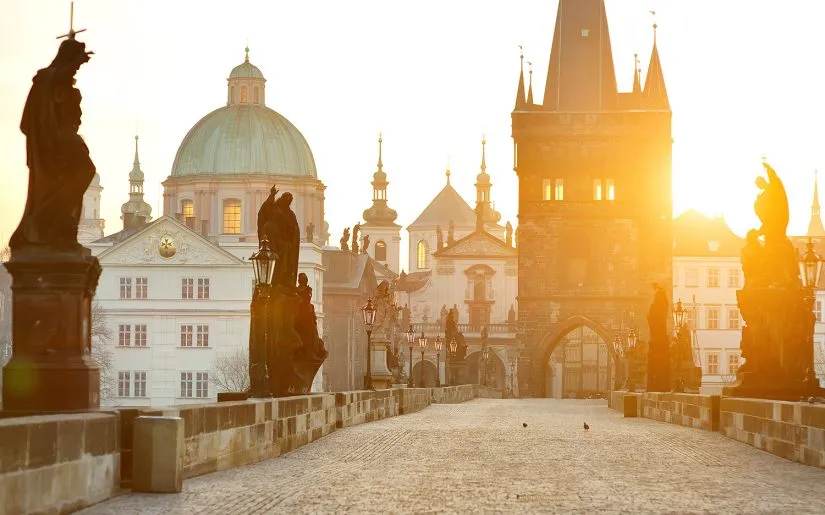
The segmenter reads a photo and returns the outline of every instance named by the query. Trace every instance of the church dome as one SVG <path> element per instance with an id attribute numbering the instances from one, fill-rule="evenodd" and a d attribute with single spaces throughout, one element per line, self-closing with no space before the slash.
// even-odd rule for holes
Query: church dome
<path id="1" fill-rule="evenodd" d="M 245 61 L 233 69 L 228 79 L 228 104 L 211 112 L 195 124 L 185 137 L 178 150 L 171 171 L 171 176 L 267 174 L 298 177 L 317 178 L 315 162 L 309 145 L 299 130 L 285 117 L 265 105 L 265 79 L 259 68 L 250 63 L 247 47 Z"/>

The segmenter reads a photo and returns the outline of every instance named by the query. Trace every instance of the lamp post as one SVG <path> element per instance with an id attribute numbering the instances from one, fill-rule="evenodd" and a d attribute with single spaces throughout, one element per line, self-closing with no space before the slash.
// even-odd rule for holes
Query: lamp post
<path id="1" fill-rule="evenodd" d="M 626 364 L 624 357 L 624 353 L 625 349 L 624 344 L 620 335 L 616 334 L 613 339 L 612 343 L 614 354 L 617 358 L 618 362 L 616 368 L 618 369 L 618 364 Z M 614 381 L 614 389 L 620 389 L 620 383 L 618 380 L 618 374 Z M 627 373 L 625 369 L 625 376 Z"/>
<path id="2" fill-rule="evenodd" d="M 365 305 L 361 310 L 367 335 L 367 350 L 366 373 L 364 379 L 364 389 L 373 390 L 371 376 L 371 333 L 373 329 L 377 310 L 374 306 L 370 297 Z"/>
<path id="3" fill-rule="evenodd" d="M 439 335 L 436 339 L 434 344 L 436 352 L 437 360 L 437 370 L 436 383 L 436 387 L 441 387 L 440 380 L 440 353 L 443 347 L 443 341 Z"/>
<path id="4" fill-rule="evenodd" d="M 823 264 L 823 260 L 815 251 L 813 241 L 809 238 L 805 254 L 800 259 L 799 266 L 810 317 L 810 323 L 811 327 L 808 334 L 808 342 L 806 354 L 809 359 L 810 368 L 805 371 L 806 375 L 805 381 L 808 382 L 812 389 L 818 385 L 814 365 L 814 336 L 816 320 L 816 316 L 813 312 L 815 301 L 815 292 L 817 288 Z"/>
<path id="5" fill-rule="evenodd" d="M 409 350 L 409 362 L 408 366 L 409 370 L 408 377 L 408 384 L 407 386 L 411 388 L 414 387 L 413 376 L 412 372 L 413 370 L 412 351 L 416 335 L 411 324 L 406 334 Z"/>
<path id="6" fill-rule="evenodd" d="M 424 380 L 424 359 L 425 351 L 427 344 L 427 339 L 422 329 L 421 334 L 419 338 L 419 344 L 421 351 L 421 360 L 420 385 L 421 389 L 425 387 Z"/>
<path id="7" fill-rule="evenodd" d="M 482 371 L 482 385 L 487 387 L 487 365 L 489 357 L 490 352 L 490 348 L 485 344 L 482 350 L 482 358 L 483 362 Z"/>
<path id="8" fill-rule="evenodd" d="M 625 353 L 627 357 L 625 361 L 626 367 L 626 382 L 625 387 L 627 391 L 631 392 L 635 390 L 635 386 L 631 378 L 630 367 L 630 362 L 638 341 L 638 332 L 634 327 L 628 330 L 626 337 L 626 346 Z"/>
<path id="9" fill-rule="evenodd" d="M 262 298 L 263 314 L 263 349 L 256 349 L 255 358 L 250 360 L 250 365 L 255 368 L 254 373 L 250 373 L 253 384 L 251 391 L 253 398 L 264 398 L 270 396 L 268 369 L 268 354 L 269 340 L 267 306 L 278 256 L 270 247 L 268 239 L 265 237 L 260 240 L 259 249 L 249 258 L 252 262 L 256 289 L 260 298 Z"/>
<path id="10" fill-rule="evenodd" d="M 683 306 L 681 299 L 679 299 L 676 304 L 673 310 L 673 317 L 676 341 L 676 379 L 674 391 L 679 393 L 684 392 L 684 377 L 681 375 L 684 368 L 682 364 L 685 352 L 684 345 L 685 317 L 687 313 Z"/>
<path id="11" fill-rule="evenodd" d="M 458 345 L 455 337 L 452 337 L 449 344 L 449 358 L 450 356 L 449 364 L 447 370 L 450 376 L 448 380 L 449 386 L 455 386 L 454 381 L 455 383 L 455 358 L 457 351 Z"/>

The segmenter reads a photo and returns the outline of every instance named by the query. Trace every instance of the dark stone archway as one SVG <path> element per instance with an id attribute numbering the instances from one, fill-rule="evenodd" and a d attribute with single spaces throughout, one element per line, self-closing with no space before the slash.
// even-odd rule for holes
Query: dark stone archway
<path id="1" fill-rule="evenodd" d="M 424 362 L 424 387 L 435 387 L 436 385 L 437 372 L 435 364 L 427 359 Z M 413 370 L 413 378 L 415 387 L 421 387 L 421 360 L 415 363 Z"/>

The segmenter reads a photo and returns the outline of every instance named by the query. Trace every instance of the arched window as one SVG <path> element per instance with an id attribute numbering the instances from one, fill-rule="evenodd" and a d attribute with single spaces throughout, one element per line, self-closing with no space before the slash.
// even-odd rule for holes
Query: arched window
<path id="1" fill-rule="evenodd" d="M 613 179 L 606 179 L 606 198 L 609 202 L 615 200 L 615 187 Z"/>
<path id="2" fill-rule="evenodd" d="M 241 230 L 241 201 L 237 199 L 225 199 L 223 202 L 223 234 L 240 234 Z"/>
<path id="3" fill-rule="evenodd" d="M 259 96 L 259 89 L 258 87 L 254 87 L 253 92 L 253 100 L 254 104 L 258 104 L 260 103 Z"/>
<path id="4" fill-rule="evenodd" d="M 564 183 L 563 179 L 555 179 L 555 200 L 560 201 L 564 200 Z"/>
<path id="5" fill-rule="evenodd" d="M 604 199 L 601 179 L 593 179 L 593 200 L 599 201 Z"/>
<path id="6" fill-rule="evenodd" d="M 247 86 L 241 86 L 241 97 L 240 102 L 243 103 L 247 103 L 248 101 L 248 90 Z"/>
<path id="7" fill-rule="evenodd" d="M 192 199 L 185 199 L 181 201 L 181 212 L 184 218 L 184 219 L 194 217 L 194 205 Z"/>
<path id="8" fill-rule="evenodd" d="M 430 254 L 428 241 L 424 240 L 420 240 L 417 246 L 417 269 L 425 269 L 429 268 L 429 256 Z"/>
<path id="9" fill-rule="evenodd" d="M 375 260 L 380 261 L 387 261 L 387 249 L 385 241 L 378 241 L 375 245 L 375 249 L 374 256 Z"/>

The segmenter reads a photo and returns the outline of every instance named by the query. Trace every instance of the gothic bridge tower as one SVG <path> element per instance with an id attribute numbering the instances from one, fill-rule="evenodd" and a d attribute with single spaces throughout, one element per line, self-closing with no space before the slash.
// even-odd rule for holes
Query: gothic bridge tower
<path id="1" fill-rule="evenodd" d="M 633 325 L 639 330 L 641 341 L 647 341 L 647 311 L 652 299 L 654 281 L 670 292 L 672 281 L 671 112 L 654 31 L 652 55 L 643 87 L 638 64 L 634 67 L 634 91 L 625 93 L 618 92 L 604 0 L 560 0 L 542 106 L 533 104 L 531 93 L 525 100 L 524 75 L 522 70 L 512 120 L 515 169 L 519 179 L 518 299 L 520 339 L 526 347 L 519 368 L 520 391 L 539 396 L 549 395 L 553 385 L 551 354 L 567 335 L 582 327 L 601 341 L 600 350 L 611 355 L 613 337 Z M 589 373 L 584 359 L 579 380 Z"/>

